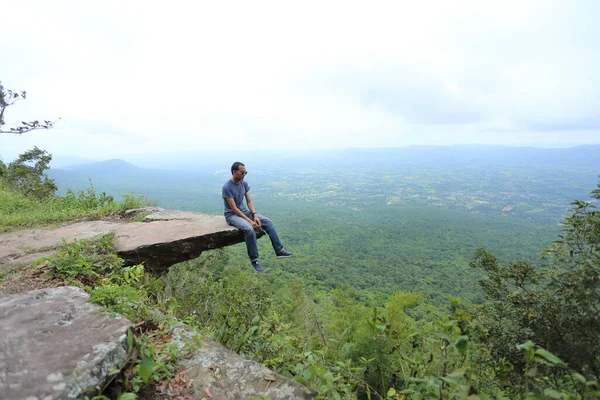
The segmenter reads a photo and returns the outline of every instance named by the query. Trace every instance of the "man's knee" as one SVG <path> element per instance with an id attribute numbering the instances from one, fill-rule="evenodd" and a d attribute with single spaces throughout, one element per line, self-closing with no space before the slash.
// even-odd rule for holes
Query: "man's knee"
<path id="1" fill-rule="evenodd" d="M 239 220 L 235 220 L 231 219 L 232 220 L 227 220 L 228 224 L 240 230 L 245 234 L 249 232 L 254 232 L 254 229 L 251 224 L 248 223 L 240 218 Z"/>
<path id="2" fill-rule="evenodd" d="M 254 228 L 252 226 L 248 225 L 245 225 L 239 228 L 245 235 L 251 234 L 255 234 Z"/>
<path id="3" fill-rule="evenodd" d="M 260 218 L 262 226 L 263 225 L 273 225 L 273 221 L 272 220 L 264 216 Z"/>

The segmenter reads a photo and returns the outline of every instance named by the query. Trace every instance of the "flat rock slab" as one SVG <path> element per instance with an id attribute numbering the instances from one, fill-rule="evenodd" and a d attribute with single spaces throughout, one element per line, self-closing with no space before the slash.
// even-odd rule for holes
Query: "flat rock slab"
<path id="1" fill-rule="evenodd" d="M 223 216 L 168 210 L 158 210 L 144 217 L 145 222 L 111 221 L 83 221 L 55 228 L 22 230 L 13 232 L 0 233 L 0 263 L 27 263 L 41 256 L 42 252 L 47 252 L 59 245 L 64 237 L 69 241 L 76 239 L 88 239 L 114 231 L 118 255 L 124 259 L 128 265 L 143 263 L 147 269 L 159 272 L 176 263 L 196 258 L 204 251 L 243 242 L 243 234 L 237 229 L 228 225 Z M 258 236 L 263 235 L 262 231 L 257 231 Z"/>
<path id="2" fill-rule="evenodd" d="M 178 366 L 187 371 L 187 375 L 191 381 L 190 397 L 196 399 L 225 400 L 245 400 L 266 398 L 273 400 L 297 400 L 314 399 L 317 394 L 306 387 L 263 366 L 257 362 L 245 359 L 221 345 L 210 340 L 204 338 L 200 347 L 195 350 L 191 356 L 178 360 Z M 175 329 L 173 336 L 176 341 L 182 344 L 187 342 L 194 333 L 188 327 L 180 326 Z"/>
<path id="3" fill-rule="evenodd" d="M 111 368 L 120 368 L 127 358 L 127 332 L 132 324 L 123 317 L 102 312 L 100 307 L 88 303 L 88 294 L 78 287 L 59 287 L 32 291 L 25 293 L 0 297 L 0 399 L 36 399 L 45 400 L 81 398 L 86 390 L 105 383 Z"/>

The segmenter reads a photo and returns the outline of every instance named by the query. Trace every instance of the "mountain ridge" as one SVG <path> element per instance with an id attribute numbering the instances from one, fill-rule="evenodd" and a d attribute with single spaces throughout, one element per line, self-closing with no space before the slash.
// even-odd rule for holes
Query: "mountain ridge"
<path id="1" fill-rule="evenodd" d="M 414 164 L 429 163 L 469 164 L 473 163 L 501 165 L 532 163 L 571 165 L 585 165 L 600 168 L 600 145 L 583 145 L 565 148 L 518 147 L 487 145 L 419 146 L 380 148 L 353 148 L 305 151 L 276 152 L 269 150 L 256 151 L 190 152 L 167 153 L 142 156 L 135 155 L 124 159 L 119 158 L 80 164 L 58 169 L 68 171 L 124 170 L 128 171 L 151 170 L 178 170 L 199 171 L 228 169 L 233 161 L 241 161 L 262 169 L 284 163 L 297 166 L 316 162 L 322 165 L 331 162 L 335 164 L 340 163 L 349 165 L 371 163 L 377 164 L 404 163 Z"/>

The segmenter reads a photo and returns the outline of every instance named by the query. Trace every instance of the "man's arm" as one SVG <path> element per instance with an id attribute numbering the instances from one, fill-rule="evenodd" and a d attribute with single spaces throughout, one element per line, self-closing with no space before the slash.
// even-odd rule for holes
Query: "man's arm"
<path id="1" fill-rule="evenodd" d="M 225 198 L 231 209 L 235 214 L 242 218 L 246 220 L 254 226 L 258 224 L 257 223 L 251 219 L 249 218 L 237 207 L 233 198 Z M 255 218 L 256 220 L 256 215 Z"/>
<path id="2" fill-rule="evenodd" d="M 254 218 L 254 222 L 259 226 L 261 226 L 260 218 L 259 218 L 253 205 L 250 193 L 247 191 L 245 194 L 247 205 Z"/>

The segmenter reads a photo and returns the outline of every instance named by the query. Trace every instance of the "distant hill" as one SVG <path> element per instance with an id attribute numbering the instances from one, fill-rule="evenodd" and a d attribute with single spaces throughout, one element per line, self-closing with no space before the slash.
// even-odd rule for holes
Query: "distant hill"
<path id="1" fill-rule="evenodd" d="M 414 146 L 395 148 L 354 148 L 310 151 L 278 150 L 241 151 L 237 150 L 220 151 L 181 152 L 136 156 L 128 160 L 145 167 L 176 170 L 212 171 L 226 169 L 235 161 L 242 161 L 253 168 L 272 169 L 282 166 L 304 167 L 353 166 L 388 167 L 394 164 L 491 165 L 518 165 L 522 166 L 533 165 L 581 165 L 589 167 L 600 168 L 600 145 L 586 145 L 569 148 L 548 148 L 475 145 L 457 145 L 453 146 Z"/>
<path id="2" fill-rule="evenodd" d="M 191 182 L 195 182 L 207 176 L 214 181 L 214 171 L 203 175 L 193 171 L 175 171 L 141 168 L 121 159 L 112 159 L 59 169 L 51 168 L 48 172 L 49 177 L 54 179 L 59 188 L 59 194 L 65 193 L 68 188 L 75 190 L 82 190 L 88 188 L 90 184 L 90 180 L 98 192 L 104 191 L 117 196 L 127 193 L 143 194 L 156 197 L 161 197 L 166 193 L 171 193 L 175 191 L 181 191 L 185 193 Z"/>
<path id="3" fill-rule="evenodd" d="M 104 173 L 110 173 L 116 171 L 128 171 L 139 170 L 142 169 L 132 164 L 121 159 L 112 159 L 108 160 L 81 164 L 71 166 L 63 168 L 64 170 L 73 171 L 83 172 Z"/>
<path id="4" fill-rule="evenodd" d="M 76 190 L 88 188 L 90 178 L 94 185 L 102 191 L 115 191 L 122 192 L 133 191 L 137 183 L 145 181 L 152 175 L 152 171 L 140 168 L 132 164 L 120 159 L 113 159 L 102 161 L 83 164 L 60 169 L 51 168 L 47 174 L 55 181 L 63 193 L 68 187 Z"/>
<path id="5" fill-rule="evenodd" d="M 476 145 L 457 145 L 453 146 L 412 146 L 401 148 L 356 148 L 326 151 L 319 155 L 322 160 L 328 158 L 330 162 L 368 164 L 372 165 L 393 163 L 406 164 L 479 165 L 488 165 L 492 166 L 509 165 L 527 166 L 532 165 L 582 165 L 600 168 L 600 145 L 588 145 L 571 148 L 546 148 L 490 146 Z"/>

